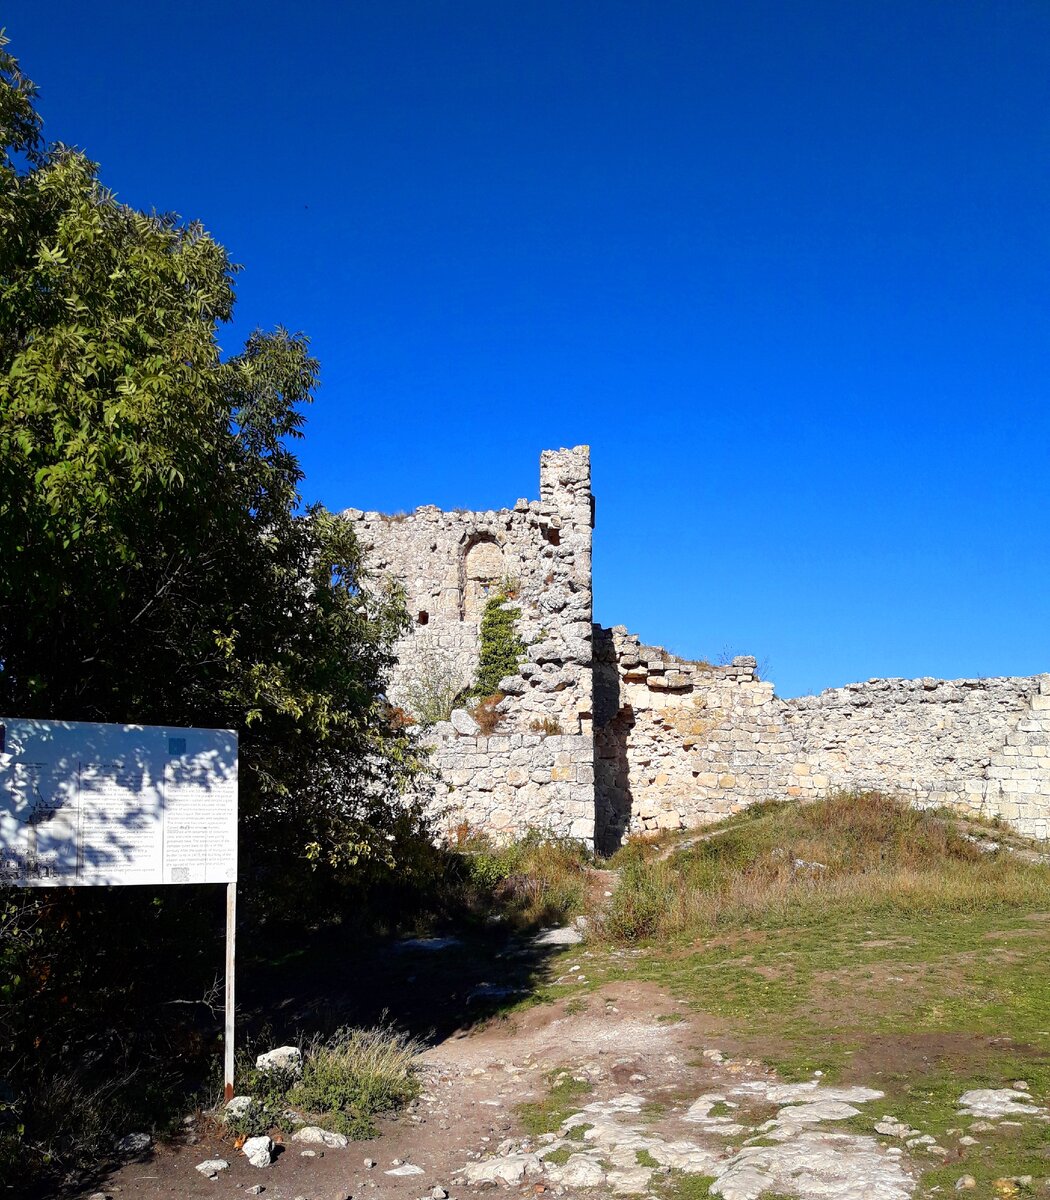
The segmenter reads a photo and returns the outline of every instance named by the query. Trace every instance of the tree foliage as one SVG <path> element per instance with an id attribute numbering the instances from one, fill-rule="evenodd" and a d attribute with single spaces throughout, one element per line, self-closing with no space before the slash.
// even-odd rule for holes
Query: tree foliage
<path id="1" fill-rule="evenodd" d="M 298 913 L 332 881 L 352 877 L 358 884 L 389 869 L 401 834 L 418 831 L 418 812 L 398 799 L 420 767 L 413 742 L 386 720 L 385 677 L 406 618 L 400 597 L 365 578 L 350 525 L 319 508 L 300 505 L 302 472 L 294 450 L 318 371 L 301 334 L 255 332 L 232 358 L 222 355 L 217 332 L 232 316 L 236 267 L 200 224 L 125 206 L 101 184 L 97 167 L 80 150 L 43 142 L 33 89 L 0 39 L 0 639 L 0 713 L 14 716 L 232 728 L 240 734 L 241 877 L 260 895 L 296 896 Z M 98 893 L 0 894 L 0 1054 L 15 1101 L 0 1090 L 0 1168 L 8 1146 L 21 1165 L 47 1159 L 54 1139 L 88 1157 L 107 1138 L 98 1113 L 116 1114 L 114 1081 L 123 1068 L 155 1091 L 154 1063 L 185 1065 L 163 1005 L 209 982 L 221 957 L 205 897 L 126 887 Z"/>
<path id="2" fill-rule="evenodd" d="M 101 186 L 96 166 L 76 149 L 42 145 L 31 86 L 5 51 L 0 69 L 0 471 L 0 713 L 73 719 L 232 727 L 242 734 L 242 812 L 250 851 L 279 838 L 283 853 L 337 862 L 357 859 L 372 847 L 367 826 L 379 819 L 390 790 L 412 767 L 411 745 L 382 721 L 384 676 L 403 615 L 396 596 L 363 588 L 357 547 L 347 524 L 316 507 L 299 512 L 301 469 L 293 450 L 318 371 L 301 334 L 255 332 L 237 356 L 223 360 L 216 329 L 232 315 L 234 269 L 225 250 L 198 224 L 130 209 Z"/>

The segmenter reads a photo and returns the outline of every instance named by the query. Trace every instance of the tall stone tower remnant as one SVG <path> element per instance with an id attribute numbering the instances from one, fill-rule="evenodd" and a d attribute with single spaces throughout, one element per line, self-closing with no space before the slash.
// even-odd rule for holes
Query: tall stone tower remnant
<path id="1" fill-rule="evenodd" d="M 515 624 L 524 650 L 518 673 L 499 682 L 498 724 L 488 730 L 480 728 L 464 705 L 429 730 L 434 763 L 447 790 L 442 799 L 442 819 L 450 830 L 464 826 L 512 837 L 533 826 L 592 843 L 594 835 L 594 801 L 591 559 L 593 514 L 588 446 L 569 449 L 543 451 L 540 462 L 540 500 L 519 499 L 513 508 L 482 512 L 444 511 L 428 506 L 398 517 L 348 509 L 369 570 L 392 575 L 403 587 L 413 627 L 397 646 L 398 663 L 389 686 L 390 702 L 412 713 L 431 697 L 469 689 L 477 674 L 481 621 L 486 605 L 500 596 L 521 613 Z"/>

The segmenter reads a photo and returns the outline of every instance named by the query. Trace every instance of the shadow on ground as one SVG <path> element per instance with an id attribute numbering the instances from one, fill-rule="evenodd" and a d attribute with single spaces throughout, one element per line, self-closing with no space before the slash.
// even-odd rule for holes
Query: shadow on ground
<path id="1" fill-rule="evenodd" d="M 239 1036 L 243 1045 L 270 1037 L 276 1042 L 329 1034 L 344 1025 L 366 1026 L 385 1021 L 432 1045 L 502 1013 L 549 979 L 552 959 L 562 947 L 538 942 L 535 935 L 520 935 L 505 931 L 476 931 L 424 938 L 407 938 L 379 943 L 364 940 L 346 923 L 312 935 L 308 942 L 243 964 L 237 981 L 240 995 Z"/>

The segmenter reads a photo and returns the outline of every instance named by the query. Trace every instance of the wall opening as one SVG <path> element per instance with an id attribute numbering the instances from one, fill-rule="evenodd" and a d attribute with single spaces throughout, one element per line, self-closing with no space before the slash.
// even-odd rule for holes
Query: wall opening
<path id="1" fill-rule="evenodd" d="M 425 611 L 419 611 L 417 620 L 418 624 L 422 626 L 428 624 L 429 620 L 429 614 Z"/>
<path id="2" fill-rule="evenodd" d="M 497 593 L 499 582 L 505 573 L 502 549 L 491 535 L 483 535 L 468 546 L 463 559 L 462 615 L 464 619 L 479 619 L 489 598 Z"/>

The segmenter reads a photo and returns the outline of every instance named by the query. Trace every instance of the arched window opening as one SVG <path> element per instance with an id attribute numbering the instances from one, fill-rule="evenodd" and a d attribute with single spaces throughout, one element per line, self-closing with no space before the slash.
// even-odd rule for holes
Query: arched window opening
<path id="1" fill-rule="evenodd" d="M 502 549 L 494 539 L 486 537 L 469 545 L 463 563 L 464 586 L 463 591 L 463 611 L 465 619 L 478 619 L 488 599 L 497 593 L 499 582 L 505 573 Z"/>

